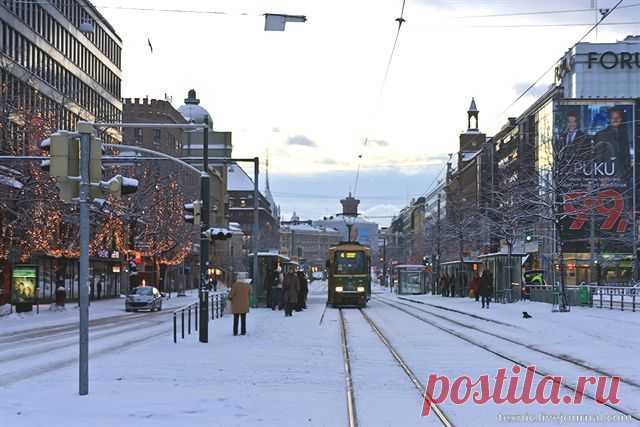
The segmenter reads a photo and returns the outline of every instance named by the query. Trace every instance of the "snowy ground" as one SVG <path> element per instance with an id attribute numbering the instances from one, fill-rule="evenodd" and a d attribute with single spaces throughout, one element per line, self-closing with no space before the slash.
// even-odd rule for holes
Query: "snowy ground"
<path id="1" fill-rule="evenodd" d="M 285 319 L 283 313 L 264 309 L 253 309 L 248 316 L 248 335 L 235 337 L 231 333 L 231 315 L 211 321 L 209 344 L 199 344 L 195 334 L 173 345 L 169 312 L 122 315 L 123 301 L 92 304 L 95 320 L 104 319 L 91 328 L 90 396 L 77 396 L 77 331 L 58 327 L 78 321 L 69 312 L 57 319 L 0 319 L 0 424 L 10 426 L 206 426 L 337 426 L 346 424 L 345 383 L 337 309 L 328 308 L 320 324 L 326 301 L 326 282 L 313 282 L 308 310 Z M 419 304 L 377 291 L 366 310 L 423 383 L 431 372 L 449 376 L 494 374 L 498 368 L 511 368 L 512 363 L 487 350 L 533 364 L 570 382 L 579 374 L 593 375 L 591 368 L 622 376 L 627 382 L 621 385 L 619 406 L 624 410 L 640 415 L 640 371 L 638 364 L 640 314 L 573 307 L 571 313 L 551 313 L 550 305 L 534 303 L 496 304 L 484 311 L 473 300 L 423 296 L 409 298 L 431 305 Z M 344 308 L 359 426 L 416 426 L 439 425 L 435 417 L 421 418 L 422 401 L 417 391 L 357 310 Z M 456 426 L 499 426 L 498 414 L 573 414 L 604 415 L 617 414 L 611 409 L 586 400 L 582 406 L 455 405 L 443 402 L 442 408 Z M 534 318 L 522 319 L 524 309 Z M 34 325 L 27 331 L 25 320 Z M 5 333 L 10 326 L 14 334 Z"/>

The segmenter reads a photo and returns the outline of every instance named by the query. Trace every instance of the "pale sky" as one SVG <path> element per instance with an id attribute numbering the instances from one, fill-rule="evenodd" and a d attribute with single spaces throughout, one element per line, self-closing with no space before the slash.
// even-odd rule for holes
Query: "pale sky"
<path id="1" fill-rule="evenodd" d="M 234 156 L 264 156 L 269 149 L 272 190 L 286 218 L 295 210 L 303 219 L 335 214 L 339 209 L 338 199 L 354 188 L 359 153 L 363 155 L 357 195 L 362 199 L 361 210 L 375 216 L 391 215 L 432 185 L 449 153 L 457 151 L 458 134 L 466 128 L 466 111 L 473 95 L 480 110 L 480 129 L 488 134 L 496 132 L 509 116 L 519 114 L 534 98 L 529 96 L 503 116 L 502 111 L 589 28 L 585 26 L 504 27 L 518 25 L 593 23 L 595 12 L 584 12 L 484 18 L 468 18 L 479 15 L 589 8 L 592 0 L 474 0 L 406 0 L 403 27 L 385 88 L 380 91 L 400 12 L 402 0 L 181 0 L 97 0 L 93 1 L 123 39 L 123 97 L 171 97 L 176 108 L 182 104 L 188 89 L 195 88 L 203 106 L 212 114 L 215 130 L 233 132 Z M 265 12 L 307 15 L 308 23 L 288 23 L 285 32 L 263 32 Z M 639 30 L 638 25 L 612 25 L 600 28 L 597 40 L 611 42 Z M 640 7 L 628 7 L 612 13 L 607 22 L 635 21 L 640 17 Z M 225 12 L 221 14 L 175 13 L 121 10 L 113 6 Z M 599 0 L 598 8 L 611 7 L 617 1 Z M 151 55 L 146 39 L 150 39 L 154 49 Z"/>

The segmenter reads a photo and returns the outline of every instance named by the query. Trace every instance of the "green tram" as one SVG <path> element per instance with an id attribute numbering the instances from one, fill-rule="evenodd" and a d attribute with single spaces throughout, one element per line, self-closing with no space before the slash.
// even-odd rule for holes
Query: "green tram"
<path id="1" fill-rule="evenodd" d="M 329 249 L 327 264 L 328 280 L 328 304 L 334 307 L 343 306 L 355 306 L 364 307 L 369 299 L 371 294 L 371 276 L 370 272 L 371 262 L 370 252 L 368 248 L 356 242 L 350 242 L 346 243 L 341 243 Z"/>

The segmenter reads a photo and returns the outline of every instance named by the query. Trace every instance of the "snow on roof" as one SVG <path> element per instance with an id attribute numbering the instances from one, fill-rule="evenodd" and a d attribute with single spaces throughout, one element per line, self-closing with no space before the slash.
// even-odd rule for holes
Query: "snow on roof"
<path id="1" fill-rule="evenodd" d="M 254 191 L 254 182 L 249 176 L 239 165 L 235 164 L 230 164 L 227 168 L 228 173 L 227 178 L 227 191 Z"/>

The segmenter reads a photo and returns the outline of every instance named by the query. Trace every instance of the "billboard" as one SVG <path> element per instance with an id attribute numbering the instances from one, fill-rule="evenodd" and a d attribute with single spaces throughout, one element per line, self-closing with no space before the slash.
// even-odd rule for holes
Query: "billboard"
<path id="1" fill-rule="evenodd" d="M 593 101 L 585 102 L 565 101 L 556 106 L 554 125 L 554 160 L 557 164 L 556 189 L 562 204 L 561 236 L 564 252 L 590 253 L 592 238 L 597 253 L 632 253 L 634 150 L 634 103 Z"/>
<path id="2" fill-rule="evenodd" d="M 34 304 L 37 300 L 37 289 L 38 267 L 33 265 L 15 265 L 12 270 L 12 304 Z"/>

